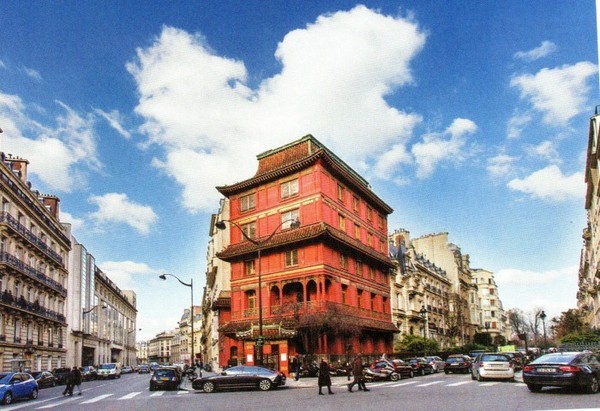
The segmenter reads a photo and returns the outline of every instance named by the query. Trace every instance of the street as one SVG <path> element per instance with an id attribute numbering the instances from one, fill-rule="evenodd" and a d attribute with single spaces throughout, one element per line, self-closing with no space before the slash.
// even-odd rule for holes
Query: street
<path id="1" fill-rule="evenodd" d="M 306 379 L 299 385 L 292 381 L 285 387 L 267 392 L 251 391 L 220 392 L 209 394 L 185 390 L 149 392 L 148 388 L 149 374 L 128 374 L 117 380 L 84 382 L 82 396 L 62 397 L 63 386 L 40 390 L 39 398 L 34 401 L 20 401 L 9 406 L 2 406 L 0 410 L 42 410 L 46 409 L 99 411 L 114 410 L 172 410 L 308 410 L 367 409 L 435 410 L 523 410 L 590 409 L 597 408 L 600 396 L 574 393 L 556 389 L 548 389 L 538 394 L 530 393 L 524 384 L 494 381 L 480 383 L 472 380 L 468 374 L 436 374 L 393 382 L 368 383 L 369 392 L 347 392 L 345 377 L 334 377 L 334 395 L 317 396 L 316 379 Z"/>

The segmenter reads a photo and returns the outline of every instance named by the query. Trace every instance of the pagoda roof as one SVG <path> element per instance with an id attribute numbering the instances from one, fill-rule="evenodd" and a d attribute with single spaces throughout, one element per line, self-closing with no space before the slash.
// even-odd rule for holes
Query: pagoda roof
<path id="1" fill-rule="evenodd" d="M 217 253 L 217 257 L 228 262 L 236 260 L 249 254 L 253 254 L 257 252 L 259 248 L 262 250 L 284 246 L 304 241 L 316 239 L 328 239 L 336 241 L 365 255 L 380 263 L 393 268 L 393 261 L 385 254 L 379 253 L 364 244 L 358 240 L 335 228 L 323 222 L 318 222 L 312 224 L 293 229 L 284 230 L 275 234 L 267 242 L 268 236 L 255 239 L 258 244 L 248 241 L 244 241 L 229 245 L 226 249 L 221 252 Z"/>

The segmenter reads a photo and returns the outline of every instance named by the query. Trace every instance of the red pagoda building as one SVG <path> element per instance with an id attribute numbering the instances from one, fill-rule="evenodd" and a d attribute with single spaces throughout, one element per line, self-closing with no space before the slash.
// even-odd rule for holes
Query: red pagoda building
<path id="1" fill-rule="evenodd" d="M 287 373 L 289 358 L 305 354 L 348 356 L 360 352 L 364 354 L 392 353 L 393 333 L 398 331 L 391 319 L 390 290 L 390 273 L 393 265 L 388 256 L 387 235 L 387 217 L 393 210 L 372 191 L 367 181 L 312 136 L 308 135 L 287 145 L 258 155 L 258 169 L 254 177 L 234 184 L 216 188 L 230 201 L 230 216 L 228 221 L 216 223 L 221 228 L 230 223 L 230 244 L 216 256 L 231 264 L 231 285 L 230 318 L 220 326 L 222 341 L 221 363 L 243 362 L 248 364 L 263 363 Z"/>

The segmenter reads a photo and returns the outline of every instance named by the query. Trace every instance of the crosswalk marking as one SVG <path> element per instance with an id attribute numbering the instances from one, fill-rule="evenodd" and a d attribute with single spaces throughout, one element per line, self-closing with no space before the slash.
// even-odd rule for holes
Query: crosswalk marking
<path id="1" fill-rule="evenodd" d="M 415 384 L 418 382 L 416 381 L 411 381 L 407 382 L 401 383 L 390 385 L 390 387 L 397 387 L 407 385 Z"/>
<path id="2" fill-rule="evenodd" d="M 70 398 L 65 400 L 39 407 L 35 408 L 38 409 L 45 409 L 54 408 L 70 402 L 75 401 L 75 398 Z"/>
<path id="3" fill-rule="evenodd" d="M 156 397 L 164 395 L 165 391 L 157 391 L 150 395 L 150 397 Z"/>
<path id="4" fill-rule="evenodd" d="M 190 392 L 185 390 L 181 391 L 181 390 L 177 392 L 177 395 L 182 395 L 187 394 Z"/>
<path id="5" fill-rule="evenodd" d="M 119 400 L 125 400 L 130 399 L 142 393 L 140 392 L 133 392 L 119 398 Z"/>
<path id="6" fill-rule="evenodd" d="M 462 381 L 460 382 L 455 383 L 446 385 L 450 387 L 458 386 L 466 384 L 469 384 L 473 382 L 471 381 Z"/>
<path id="7" fill-rule="evenodd" d="M 85 404 L 94 403 L 102 400 L 105 398 L 112 396 L 114 394 L 103 394 L 105 395 L 101 395 L 86 401 L 84 401 L 80 404 Z"/>
<path id="8" fill-rule="evenodd" d="M 431 382 L 423 384 L 418 385 L 415 387 L 425 387 L 441 383 L 444 381 L 434 381 L 432 382 Z"/>
<path id="9" fill-rule="evenodd" d="M 480 386 L 486 387 L 493 386 L 498 384 L 498 382 L 488 382 L 480 384 Z"/>

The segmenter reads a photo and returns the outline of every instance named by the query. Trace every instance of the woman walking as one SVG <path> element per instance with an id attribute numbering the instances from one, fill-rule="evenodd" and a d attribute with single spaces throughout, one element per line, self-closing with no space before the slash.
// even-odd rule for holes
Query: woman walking
<path id="1" fill-rule="evenodd" d="M 319 390 L 319 395 L 324 395 L 322 392 L 322 387 L 327 386 L 329 394 L 334 394 L 331 388 L 331 378 L 329 370 L 330 367 L 325 359 L 322 359 L 319 368 L 318 382 Z"/>

